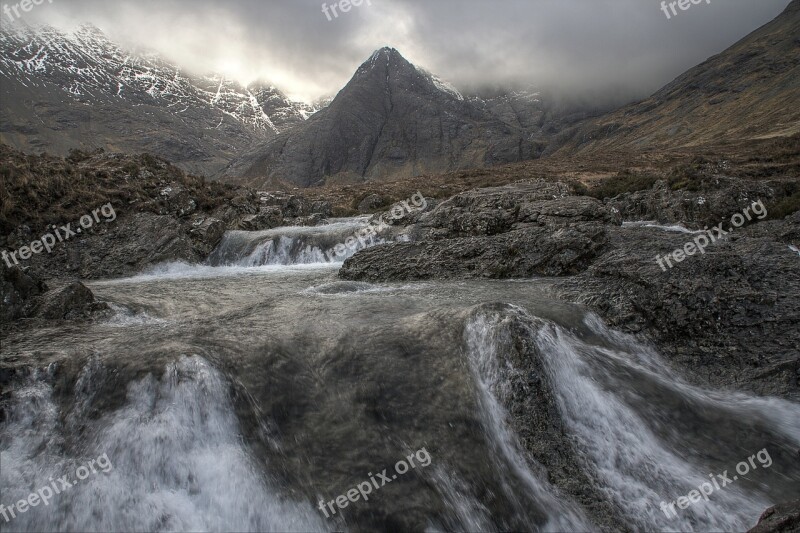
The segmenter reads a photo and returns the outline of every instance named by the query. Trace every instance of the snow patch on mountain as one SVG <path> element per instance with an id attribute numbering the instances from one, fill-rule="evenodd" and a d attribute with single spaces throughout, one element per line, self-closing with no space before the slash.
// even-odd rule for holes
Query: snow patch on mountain
<path id="1" fill-rule="evenodd" d="M 292 102 L 273 86 L 267 93 L 255 92 L 219 75 L 195 76 L 184 72 L 155 53 L 147 51 L 136 52 L 124 50 L 111 41 L 95 26 L 85 24 L 72 33 L 63 32 L 50 26 L 34 27 L 17 25 L 0 30 L 0 75 L 18 81 L 26 86 L 58 85 L 64 92 L 84 104 L 91 105 L 95 100 L 113 98 L 126 100 L 135 105 L 145 104 L 165 108 L 178 115 L 190 112 L 215 112 L 242 124 L 259 134 L 270 137 L 310 116 L 317 110 L 305 103 Z"/>

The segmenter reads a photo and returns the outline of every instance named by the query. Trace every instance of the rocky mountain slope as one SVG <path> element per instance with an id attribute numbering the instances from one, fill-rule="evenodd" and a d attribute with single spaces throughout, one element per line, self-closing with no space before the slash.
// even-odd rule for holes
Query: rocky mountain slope
<path id="1" fill-rule="evenodd" d="M 16 148 L 32 152 L 43 151 L 64 155 L 72 148 L 104 148 L 119 151 L 152 153 L 166 158 L 188 171 L 214 176 L 240 151 L 255 143 L 267 141 L 279 133 L 301 123 L 316 110 L 308 105 L 292 102 L 279 90 L 265 82 L 246 87 L 217 75 L 195 76 L 151 53 L 137 53 L 122 49 L 93 26 L 87 24 L 71 34 L 50 27 L 34 28 L 4 24 L 0 36 L 0 140 Z"/>
<path id="2" fill-rule="evenodd" d="M 458 91 L 431 74 L 409 63 L 397 50 L 385 48 L 375 52 L 357 71 L 351 80 L 326 109 L 318 113 L 300 126 L 275 138 L 235 162 L 227 172 L 233 176 L 241 176 L 245 183 L 260 186 L 266 182 L 278 180 L 306 186 L 329 182 L 416 176 L 428 172 L 439 172 L 462 168 L 481 167 L 527 159 L 534 155 L 534 147 L 526 134 L 531 101 L 521 120 L 509 103 L 500 115 L 497 111 L 498 104 L 487 104 L 464 98 Z"/>
<path id="3" fill-rule="evenodd" d="M 800 132 L 800 66 L 800 0 L 793 0 L 781 15 L 726 50 L 685 73 L 646 100 L 625 107 L 615 112 L 587 122 L 566 133 L 549 147 L 548 152 L 560 150 L 565 153 L 614 149 L 629 150 L 699 146 L 729 141 L 786 136 Z"/>

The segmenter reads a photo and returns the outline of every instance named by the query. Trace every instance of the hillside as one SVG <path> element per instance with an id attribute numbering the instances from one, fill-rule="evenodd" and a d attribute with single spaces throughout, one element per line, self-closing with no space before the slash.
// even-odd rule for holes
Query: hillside
<path id="1" fill-rule="evenodd" d="M 726 50 L 688 71 L 647 99 L 585 123 L 561 135 L 548 149 L 549 153 L 560 151 L 567 153 L 613 149 L 633 150 L 698 146 L 751 139 L 757 139 L 791 135 L 800 131 L 800 20 L 800 0 L 793 0 L 782 14 Z"/>
<path id="2" fill-rule="evenodd" d="M 263 142 L 305 120 L 316 109 L 289 100 L 280 90 L 264 82 L 246 87 L 218 75 L 195 76 L 151 53 L 126 50 L 110 40 L 96 26 L 84 25 L 72 34 L 49 27 L 39 28 L 4 26 L 0 35 L 0 141 L 30 153 L 44 151 L 65 156 L 72 148 L 151 153 L 167 158 L 187 171 L 214 177 L 240 151 L 257 142 Z"/>

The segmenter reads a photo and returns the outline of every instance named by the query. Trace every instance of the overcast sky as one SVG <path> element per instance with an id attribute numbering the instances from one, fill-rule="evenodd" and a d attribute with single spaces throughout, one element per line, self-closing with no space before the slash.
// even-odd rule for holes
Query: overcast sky
<path id="1" fill-rule="evenodd" d="M 295 98 L 308 100 L 337 92 L 373 50 L 387 45 L 398 49 L 406 58 L 467 91 L 481 85 L 533 84 L 608 98 L 633 99 L 649 95 L 677 75 L 722 50 L 781 13 L 790 0 L 711 0 L 691 7 L 669 21 L 655 0 L 374 0 L 328 21 L 320 0 L 52 0 L 25 14 L 25 21 L 49 23 L 66 29 L 90 21 L 121 43 L 153 48 L 191 71 L 220 71 L 245 83 L 261 78 L 269 80 Z"/>

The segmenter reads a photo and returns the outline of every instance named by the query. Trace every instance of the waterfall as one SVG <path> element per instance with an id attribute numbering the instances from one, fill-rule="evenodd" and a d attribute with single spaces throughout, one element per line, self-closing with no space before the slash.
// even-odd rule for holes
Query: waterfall
<path id="1" fill-rule="evenodd" d="M 759 398 L 736 392 L 710 391 L 686 383 L 650 348 L 632 337 L 609 330 L 595 315 L 587 315 L 580 333 L 531 316 L 515 306 L 505 306 L 501 311 L 482 311 L 468 323 L 466 330 L 470 365 L 478 385 L 485 429 L 498 453 L 508 467 L 498 464 L 498 469 L 521 480 L 534 500 L 558 511 L 548 517 L 559 529 L 582 529 L 567 499 L 537 477 L 509 422 L 508 407 L 513 401 L 511 385 L 525 370 L 518 368 L 506 354 L 522 337 L 532 340 L 564 423 L 579 460 L 594 483 L 597 496 L 610 502 L 630 523 L 641 529 L 672 531 L 747 530 L 763 510 L 799 487 L 800 474 L 795 457 L 800 440 L 800 406 L 777 398 Z M 685 508 L 665 512 L 660 504 L 673 502 L 726 471 L 733 482 Z M 763 449 L 762 455 L 771 455 L 770 461 L 749 469 L 748 476 L 737 476 L 735 466 Z M 524 325 L 525 333 L 507 326 L 512 320 Z"/>
<path id="2" fill-rule="evenodd" d="M 77 381 L 73 410 L 63 423 L 58 420 L 52 385 L 36 377 L 14 393 L 15 400 L 2 432 L 2 479 L 4 504 L 10 504 L 29 495 L 50 479 L 68 475 L 74 481 L 76 469 L 105 453 L 113 468 L 97 473 L 54 496 L 50 504 L 20 514 L 3 530 L 54 531 L 321 531 L 326 529 L 311 502 L 295 501 L 279 493 L 243 445 L 226 381 L 207 361 L 195 355 L 169 363 L 160 378 L 151 374 L 128 384 L 125 405 L 94 420 L 89 419 L 94 400 L 92 383 L 105 378 L 101 364 L 88 364 Z"/>
<path id="3" fill-rule="evenodd" d="M 517 515 L 525 518 L 523 526 L 531 530 L 554 531 L 585 531 L 590 527 L 577 506 L 547 482 L 541 465 L 533 465 L 533 459 L 527 456 L 511 426 L 506 406 L 510 396 L 510 375 L 520 372 L 504 357 L 505 347 L 513 341 L 512 334 L 505 326 L 506 316 L 500 312 L 488 312 L 479 314 L 469 320 L 465 328 L 465 337 L 470 368 L 478 390 L 478 401 L 483 428 L 493 452 L 491 459 L 502 481 L 502 489 L 511 502 Z"/>
<path id="4" fill-rule="evenodd" d="M 370 226 L 369 217 L 357 217 L 355 218 L 334 220 L 330 224 L 311 227 L 285 227 L 256 232 L 240 231 L 229 231 L 208 259 L 208 264 L 212 266 L 235 266 L 250 267 L 266 265 L 285 265 L 331 263 L 340 263 L 361 249 L 385 242 L 385 238 L 379 235 L 368 235 L 364 233 Z"/>

